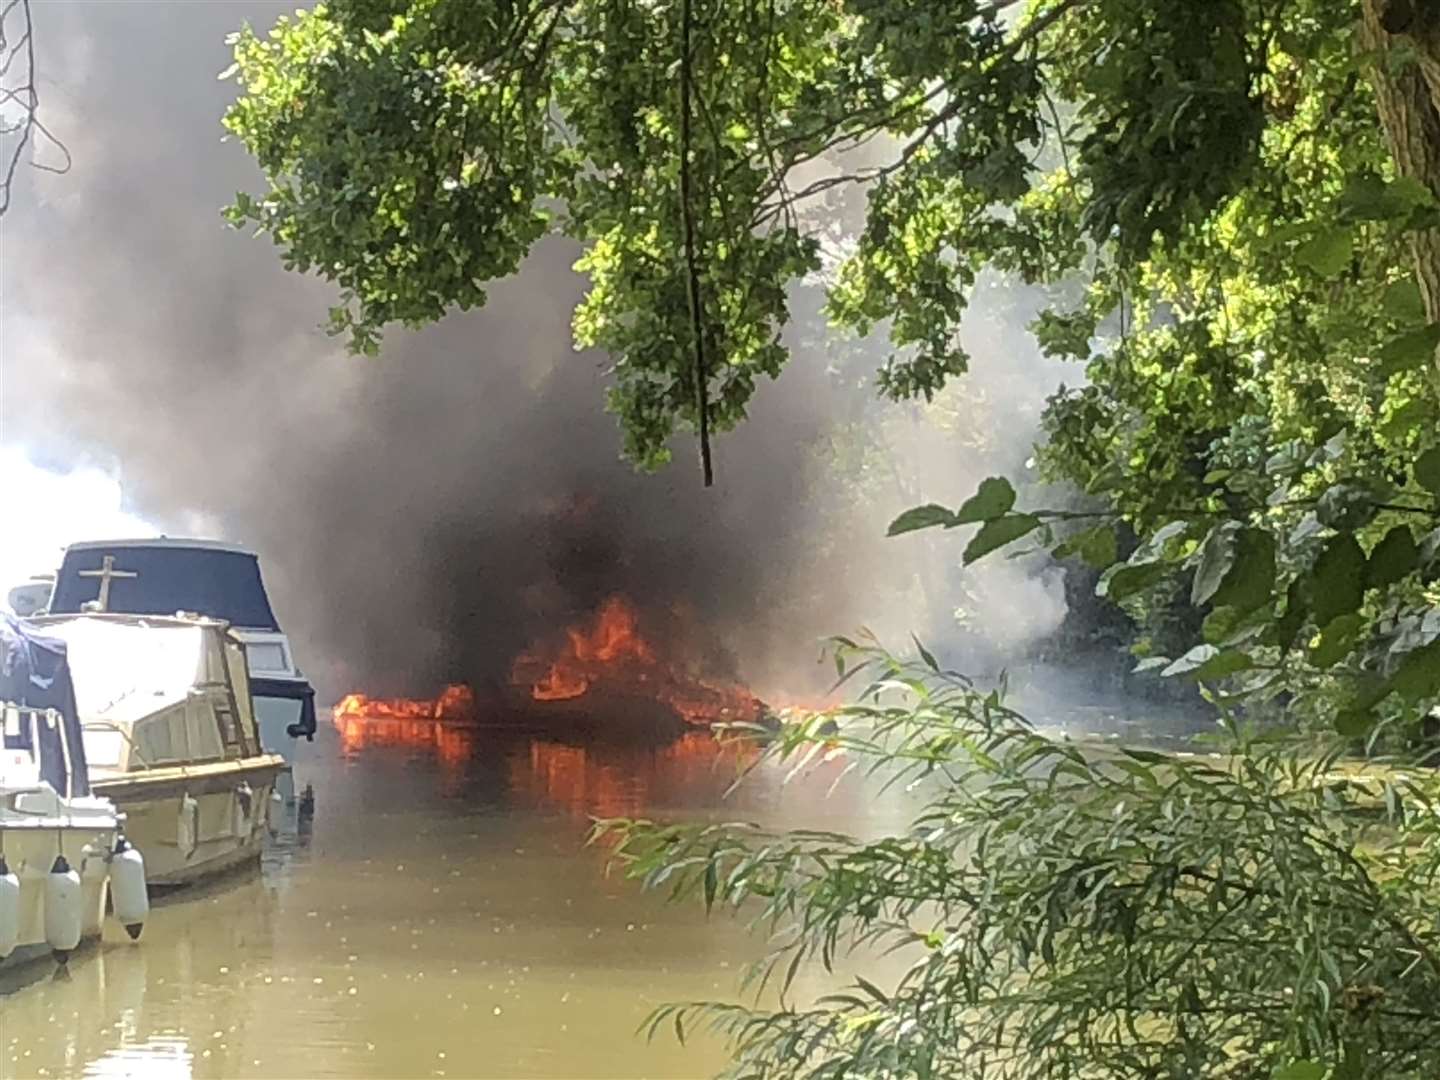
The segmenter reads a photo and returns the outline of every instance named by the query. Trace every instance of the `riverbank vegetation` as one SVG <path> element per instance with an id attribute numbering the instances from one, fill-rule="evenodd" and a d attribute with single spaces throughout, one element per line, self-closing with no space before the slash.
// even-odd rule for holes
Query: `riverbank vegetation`
<path id="1" fill-rule="evenodd" d="M 997 699 L 939 667 L 841 643 L 839 664 L 879 674 L 829 735 L 800 718 L 771 749 L 786 760 L 836 749 L 883 766 L 926 770 L 939 792 L 913 830 L 870 846 L 835 837 L 619 824 L 620 854 L 641 879 L 763 914 L 779 931 L 784 964 L 858 940 L 912 947 L 919 956 L 902 983 L 766 1012 L 710 1010 L 733 1033 L 741 1076 L 1428 1078 L 1440 1068 L 1436 774 L 1440 652 L 1440 14 L 1413 0 L 1034 1 L 702 0 L 336 0 L 234 40 L 240 97 L 225 120 L 264 170 L 264 191 L 238 195 L 229 219 L 271 235 L 289 266 L 329 278 L 341 291 L 329 324 L 361 353 L 378 351 L 387 324 L 419 325 L 472 306 L 548 232 L 576 241 L 590 288 L 575 317 L 575 340 L 613 358 L 608 405 L 638 466 L 664 466 L 680 431 L 694 431 L 708 483 L 715 435 L 741 425 L 753 396 L 791 360 L 785 329 L 797 287 L 822 287 L 833 332 L 884 335 L 887 354 L 868 378 L 884 399 L 927 400 L 968 370 L 959 330 L 978 282 L 1000 276 L 1046 298 L 1030 329 L 1041 350 L 1085 372 L 1049 400 L 1037 460 L 1057 503 L 995 475 L 966 498 L 936 491 L 890 524 L 897 546 L 953 530 L 960 563 L 1033 549 L 1091 568 L 1097 601 L 1125 615 L 1138 668 L 1199 685 L 1227 724 L 1226 757 L 1213 762 L 1141 751 L 1096 757 L 1035 733 Z M 1371 789 L 1331 777 L 1339 754 L 1387 767 Z M 859 198 L 854 224 L 836 208 Z M 664 1015 L 682 1031 L 694 1012 Z"/>

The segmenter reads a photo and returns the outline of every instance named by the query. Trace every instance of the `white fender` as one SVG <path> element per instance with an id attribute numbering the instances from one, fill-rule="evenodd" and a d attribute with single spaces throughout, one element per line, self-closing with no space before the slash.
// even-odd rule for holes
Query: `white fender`
<path id="1" fill-rule="evenodd" d="M 254 828 L 254 797 L 253 790 L 248 783 L 242 782 L 235 790 L 232 805 L 232 830 L 236 838 L 244 842 L 248 839 Z"/>
<path id="2" fill-rule="evenodd" d="M 82 900 L 80 875 L 69 865 L 64 856 L 59 855 L 45 879 L 44 896 L 44 920 L 46 941 L 55 953 L 57 960 L 63 964 L 68 960 L 69 953 L 77 947 L 82 935 Z"/>
<path id="3" fill-rule="evenodd" d="M 18 941 L 20 888 L 18 876 L 10 871 L 3 854 L 0 854 L 0 961 L 8 956 L 14 949 Z"/>
<path id="4" fill-rule="evenodd" d="M 199 839 L 198 802 L 187 793 L 182 798 L 179 804 L 177 826 L 177 844 L 183 856 L 187 859 L 193 854 L 198 845 Z"/>
<path id="5" fill-rule="evenodd" d="M 110 860 L 110 892 L 114 914 L 132 940 L 138 939 L 149 909 L 143 856 L 122 837 L 118 839 Z"/>

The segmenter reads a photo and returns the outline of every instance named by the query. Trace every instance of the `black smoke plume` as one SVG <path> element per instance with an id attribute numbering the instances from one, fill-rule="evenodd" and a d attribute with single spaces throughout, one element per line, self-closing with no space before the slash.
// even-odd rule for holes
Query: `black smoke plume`
<path id="1" fill-rule="evenodd" d="M 605 357 L 571 350 L 570 313 L 584 285 L 570 268 L 576 252 L 560 240 L 543 243 L 517 278 L 494 287 L 488 307 L 418 334 L 391 332 L 379 360 L 353 359 L 319 329 L 329 298 L 325 286 L 284 271 L 268 238 L 251 239 L 224 226 L 218 213 L 238 189 L 256 190 L 258 179 L 242 147 L 221 143 L 220 118 L 234 90 L 215 76 L 230 63 L 224 36 L 245 21 L 264 28 L 290 5 L 259 3 L 111 3 L 37 6 L 35 26 L 46 122 L 66 143 L 75 162 L 69 175 L 27 174 L 3 223 L 3 439 L 50 463 L 96 462 L 117 470 L 133 508 L 171 533 L 207 532 L 257 548 L 279 612 L 325 692 L 429 693 L 446 680 L 501 681 L 514 654 L 541 633 L 589 611 L 609 592 L 626 592 L 705 668 L 735 671 L 765 686 L 813 679 L 817 636 L 869 622 L 909 629 L 953 626 L 945 604 L 882 612 L 919 572 L 916 545 L 882 541 L 885 524 L 911 492 L 902 484 L 879 505 L 837 509 L 851 466 L 823 451 L 837 418 L 864 425 L 875 412 L 868 391 L 836 379 L 819 349 L 798 358 L 777 385 L 762 385 L 749 422 L 717 443 L 717 487 L 701 489 L 690 439 L 677 440 L 675 464 L 661 476 L 640 476 L 618 458 L 619 436 L 602 407 Z M 984 384 L 1006 433 L 1002 449 L 975 460 L 937 436 L 916 435 L 923 470 L 898 449 L 889 469 L 915 473 L 916 494 L 959 502 L 984 470 L 1023 462 L 1045 386 L 1026 364 L 1002 358 Z M 1055 584 L 1002 564 L 977 600 L 996 640 L 1021 640 L 1058 616 Z"/>

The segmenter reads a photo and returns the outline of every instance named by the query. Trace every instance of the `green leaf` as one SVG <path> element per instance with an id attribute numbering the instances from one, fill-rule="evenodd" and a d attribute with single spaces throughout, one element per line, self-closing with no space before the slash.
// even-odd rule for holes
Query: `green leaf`
<path id="1" fill-rule="evenodd" d="M 1274 539 L 1266 530 L 1246 527 L 1236 534 L 1233 563 L 1211 598 L 1214 605 L 1233 607 L 1241 611 L 1250 611 L 1269 600 L 1274 589 L 1276 568 L 1276 551 Z"/>
<path id="2" fill-rule="evenodd" d="M 1099 494 L 1115 489 L 1122 481 L 1124 477 L 1118 465 L 1110 462 L 1095 472 L 1086 483 L 1085 492 L 1092 495 Z"/>
<path id="3" fill-rule="evenodd" d="M 1118 602 L 1159 582 L 1165 575 L 1168 569 L 1165 564 L 1157 562 L 1123 564 L 1113 567 L 1102 575 L 1096 587 L 1096 595 Z"/>
<path id="4" fill-rule="evenodd" d="M 1235 561 L 1235 542 L 1238 526 L 1232 522 L 1224 522 L 1214 527 L 1206 538 L 1200 550 L 1200 560 L 1192 583 L 1191 602 L 1197 606 L 1207 603 L 1216 593 Z"/>
<path id="5" fill-rule="evenodd" d="M 1331 667 L 1350 651 L 1363 623 L 1363 618 L 1357 611 L 1335 617 L 1327 624 L 1310 650 L 1308 658 L 1311 665 L 1322 669 Z"/>
<path id="6" fill-rule="evenodd" d="M 1419 549 L 1409 525 L 1393 526 L 1371 552 L 1366 565 L 1366 587 L 1379 588 L 1386 587 L 1400 580 L 1419 565 Z"/>
<path id="7" fill-rule="evenodd" d="M 1327 1071 L 1325 1066 L 1306 1060 L 1301 1060 L 1276 1069 L 1272 1075 L 1272 1080 L 1324 1080 Z"/>
<path id="8" fill-rule="evenodd" d="M 1078 554 L 1087 564 L 1097 569 L 1103 569 L 1113 564 L 1118 556 L 1116 534 L 1110 525 L 1101 525 L 1073 535 L 1053 550 L 1054 558 L 1062 559 Z"/>
<path id="9" fill-rule="evenodd" d="M 1409 703 L 1440 694 L 1440 638 L 1427 645 L 1409 652 L 1388 682 L 1388 687 Z"/>
<path id="10" fill-rule="evenodd" d="M 955 517 L 950 510 L 937 504 L 926 504 L 905 511 L 890 523 L 887 532 L 887 538 L 918 530 L 938 526 L 949 528 L 956 523 Z"/>
<path id="11" fill-rule="evenodd" d="M 707 913 L 712 910 L 718 887 L 718 874 L 716 864 L 713 857 L 707 862 L 704 874 L 704 900 Z"/>
<path id="12" fill-rule="evenodd" d="M 1194 647 L 1162 671 L 1163 677 L 1174 677 L 1184 675 L 1197 680 L 1220 679 L 1251 668 L 1255 665 L 1250 655 L 1238 650 L 1221 651 L 1213 645 L 1203 644 Z"/>
<path id="13" fill-rule="evenodd" d="M 1423 366 L 1434 359 L 1436 349 L 1440 344 L 1440 323 L 1433 323 L 1426 326 L 1399 334 L 1384 345 L 1375 356 L 1379 364 L 1378 373 L 1382 378 L 1401 372 Z"/>
<path id="14" fill-rule="evenodd" d="M 956 525 L 985 522 L 1000 518 L 1009 512 L 1015 503 L 1016 495 L 1009 481 L 1002 477 L 990 477 L 981 482 L 976 493 L 964 502 L 954 516 L 951 524 Z"/>
<path id="15" fill-rule="evenodd" d="M 1369 522 L 1375 516 L 1374 496 L 1368 488 L 1362 485 L 1342 482 L 1332 485 L 1320 497 L 1315 506 L 1316 517 L 1321 524 L 1340 531 L 1354 530 Z"/>
<path id="16" fill-rule="evenodd" d="M 938 664 L 932 653 L 927 649 L 916 635 L 912 633 L 912 639 L 922 659 L 931 670 L 937 672 L 940 670 Z"/>
<path id="17" fill-rule="evenodd" d="M 1406 322 L 1420 322 L 1425 318 L 1425 311 L 1423 298 L 1417 283 L 1413 278 L 1408 278 L 1388 284 L 1382 298 L 1382 307 L 1385 312 L 1398 320 Z"/>
<path id="18" fill-rule="evenodd" d="M 1038 518 L 1027 514 L 1011 514 L 985 522 L 966 547 L 962 557 L 967 566 L 990 552 L 1017 540 L 1038 528 L 1041 523 Z"/>
<path id="19" fill-rule="evenodd" d="M 1353 250 L 1353 231 L 1347 228 L 1330 228 L 1318 233 L 1299 247 L 1295 253 L 1296 262 L 1327 278 L 1336 277 L 1350 264 Z"/>
<path id="20" fill-rule="evenodd" d="M 1297 579 L 1292 582 L 1287 590 L 1285 611 L 1276 621 L 1274 631 L 1275 642 L 1283 650 L 1288 650 L 1304 622 L 1307 612 L 1304 579 Z"/>
<path id="21" fill-rule="evenodd" d="M 1335 730 L 1341 735 L 1348 738 L 1362 738 L 1369 734 L 1376 722 L 1376 718 L 1370 710 L 1358 708 L 1350 708 L 1339 711 L 1336 715 L 1334 723 Z"/>
<path id="22" fill-rule="evenodd" d="M 1321 552 L 1308 576 L 1307 597 L 1309 606 L 1318 624 L 1325 625 L 1337 616 L 1356 610 L 1363 599 L 1366 558 L 1353 534 L 1343 533 L 1332 538 Z"/>
<path id="23" fill-rule="evenodd" d="M 1431 448 L 1420 455 L 1416 460 L 1413 467 L 1414 476 L 1417 483 L 1436 497 L 1440 499 L 1440 445 Z"/>
<path id="24" fill-rule="evenodd" d="M 1268 605 L 1261 605 L 1249 613 L 1230 607 L 1214 608 L 1206 618 L 1202 626 L 1202 636 L 1205 642 L 1223 647 L 1236 645 L 1263 635 L 1274 626 L 1273 611 Z"/>

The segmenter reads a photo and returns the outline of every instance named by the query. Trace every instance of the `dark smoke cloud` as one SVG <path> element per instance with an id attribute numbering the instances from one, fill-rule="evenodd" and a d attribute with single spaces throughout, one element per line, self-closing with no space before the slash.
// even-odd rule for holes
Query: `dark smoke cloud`
<path id="1" fill-rule="evenodd" d="M 814 449 L 835 417 L 856 414 L 856 390 L 838 385 L 817 355 L 793 364 L 779 384 L 762 387 L 749 423 L 717 444 L 718 486 L 702 490 L 688 439 L 677 442 L 675 463 L 663 476 L 639 477 L 620 459 L 613 419 L 603 413 L 604 357 L 571 350 L 569 319 L 583 284 L 569 268 L 576 252 L 560 240 L 543 243 L 517 278 L 494 287 L 489 307 L 419 334 L 390 333 L 381 359 L 351 359 L 317 328 L 330 296 L 322 285 L 284 272 L 268 239 L 251 240 L 222 226 L 218 210 L 239 189 L 255 190 L 258 179 L 241 147 L 221 143 L 220 117 L 234 89 L 214 76 L 230 62 L 223 37 L 246 20 L 266 27 L 290 4 L 128 2 L 40 4 L 35 17 L 46 117 L 75 157 L 70 175 L 29 174 L 3 229 L 3 438 L 46 462 L 97 461 L 117 468 L 133 507 L 172 533 L 205 531 L 258 549 L 280 611 L 326 691 L 429 692 L 444 679 L 498 679 L 522 645 L 616 590 L 633 595 L 695 657 L 773 686 L 814 660 L 816 635 L 876 619 L 862 566 L 891 581 L 913 575 L 917 549 L 879 546 L 887 516 L 905 503 L 903 490 L 876 507 L 825 509 L 833 471 Z M 1055 585 L 1011 564 L 974 581 L 999 638 L 1020 641 L 1057 618 Z M 1023 460 L 1044 386 L 1029 367 L 1004 360 L 985 384 L 1008 424 L 1003 466 Z M 931 433 L 896 455 L 930 497 L 961 498 L 982 470 Z M 903 611 L 889 613 L 896 627 L 935 623 Z M 819 543 L 821 525 L 840 532 Z"/>

